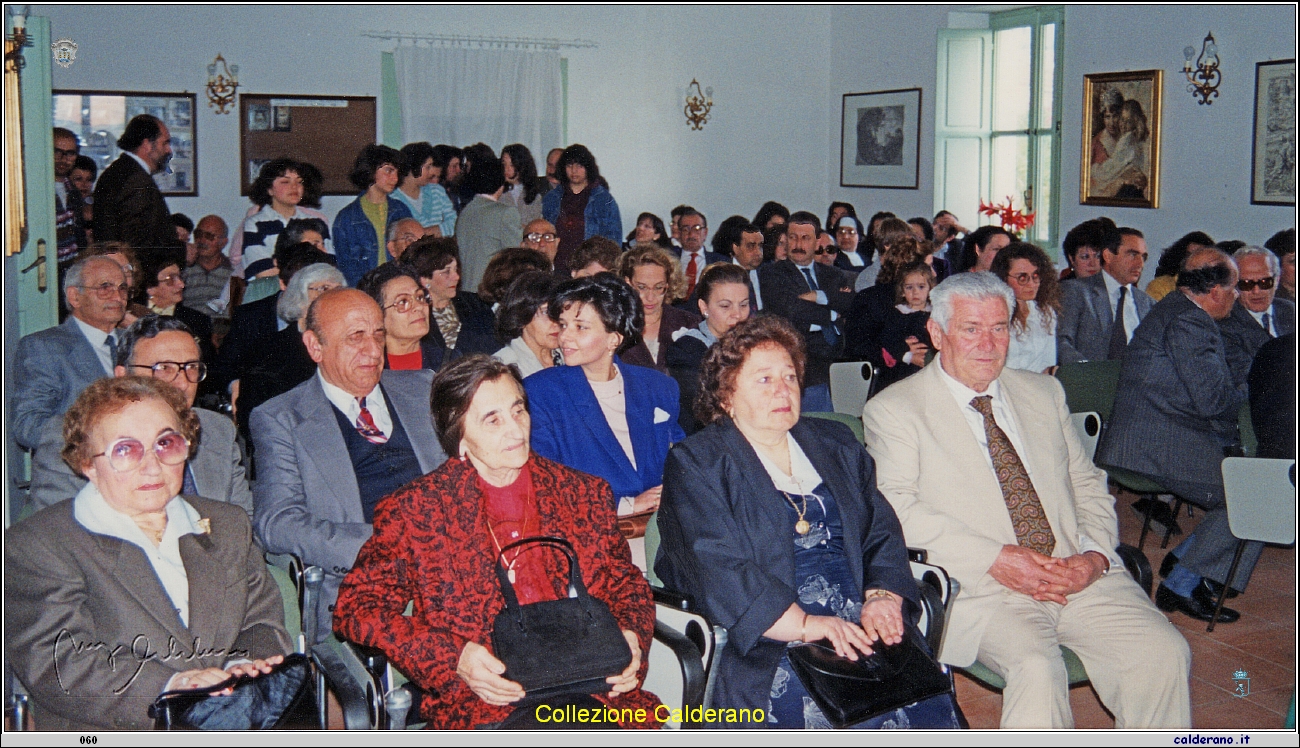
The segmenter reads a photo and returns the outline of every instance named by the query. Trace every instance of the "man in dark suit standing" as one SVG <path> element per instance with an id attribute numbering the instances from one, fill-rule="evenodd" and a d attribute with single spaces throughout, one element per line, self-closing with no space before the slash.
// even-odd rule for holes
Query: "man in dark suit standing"
<path id="1" fill-rule="evenodd" d="M 1227 360 L 1236 384 L 1240 385 L 1246 381 L 1253 361 L 1260 348 L 1271 339 L 1285 335 L 1295 330 L 1295 305 L 1290 301 L 1275 297 L 1282 269 L 1279 260 L 1270 250 L 1249 246 L 1238 249 L 1233 255 L 1239 271 L 1238 289 L 1239 297 L 1230 315 L 1219 323 L 1224 340 Z"/>
<path id="2" fill-rule="evenodd" d="M 829 412 L 833 410 L 829 389 L 829 368 L 844 346 L 839 321 L 852 305 L 853 293 L 840 272 L 834 268 L 814 261 L 818 235 L 821 230 L 819 217 L 807 211 L 793 213 L 787 225 L 789 258 L 760 267 L 759 274 L 763 297 L 764 310 L 786 318 L 805 336 L 807 355 L 802 410 L 806 412 Z"/>
<path id="3" fill-rule="evenodd" d="M 1140 279 L 1148 255 L 1145 241 L 1140 231 L 1129 228 L 1116 229 L 1108 219 L 1094 219 L 1095 237 L 1087 245 L 1101 248 L 1103 271 L 1090 277 L 1062 284 L 1063 302 L 1057 333 L 1058 362 L 1062 364 L 1086 361 L 1117 360 L 1121 358 L 1138 325 L 1152 307 L 1153 299 L 1134 285 Z"/>
<path id="4" fill-rule="evenodd" d="M 124 316 L 128 290 L 122 267 L 110 258 L 95 255 L 70 265 L 63 282 L 65 301 L 71 312 L 64 324 L 30 334 L 19 341 L 14 360 L 14 390 L 10 405 L 11 427 L 18 445 L 34 450 L 40 442 L 47 422 L 63 415 L 87 385 L 99 378 L 112 375 L 117 342 L 114 332 Z"/>
<path id="5" fill-rule="evenodd" d="M 164 123 L 155 117 L 143 114 L 133 117 L 116 143 L 123 152 L 115 162 L 106 168 L 96 184 L 94 195 L 94 234 L 96 241 L 122 241 L 131 245 L 139 259 L 167 250 L 185 248 L 176 233 L 167 204 L 152 175 L 162 171 L 172 156 L 170 132 Z"/>
<path id="6" fill-rule="evenodd" d="M 408 482 L 439 467 L 446 459 L 428 414 L 433 371 L 385 371 L 383 314 L 375 300 L 355 289 L 333 289 L 322 294 L 309 307 L 303 341 L 318 370 L 316 376 L 252 410 L 250 428 L 255 446 L 257 478 L 254 488 L 254 527 L 265 548 L 272 553 L 296 553 L 305 563 L 319 566 L 325 571 L 323 598 L 316 613 L 321 638 L 331 633 L 332 610 L 338 587 L 364 542 L 371 536 L 374 507 L 381 498 Z"/>
<path id="7" fill-rule="evenodd" d="M 1207 513 L 1196 529 L 1175 549 L 1161 566 L 1167 577 L 1157 590 L 1156 603 L 1164 611 L 1178 610 L 1206 622 L 1213 617 L 1216 585 L 1224 584 L 1238 542 L 1229 531 L 1220 466 L 1226 450 L 1240 444 L 1237 427 L 1238 413 L 1246 397 L 1244 383 L 1233 382 L 1217 321 L 1228 317 L 1236 300 L 1237 271 L 1230 258 L 1217 250 L 1208 250 L 1193 258 L 1202 260 L 1179 273 L 1176 290 L 1160 301 L 1138 327 L 1123 359 L 1113 417 L 1099 445 L 1095 462 L 1144 474 L 1185 499 L 1205 508 Z M 1250 543 L 1231 587 L 1243 590 L 1263 547 Z M 1218 620 L 1225 623 L 1237 620 L 1239 613 L 1224 607 Z"/>

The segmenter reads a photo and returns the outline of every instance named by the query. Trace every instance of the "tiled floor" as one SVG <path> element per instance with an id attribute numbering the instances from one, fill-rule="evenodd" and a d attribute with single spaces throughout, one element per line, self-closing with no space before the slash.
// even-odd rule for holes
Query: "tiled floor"
<path id="1" fill-rule="evenodd" d="M 1188 640 L 1193 656 L 1191 692 L 1193 725 L 1200 728 L 1281 728 L 1296 686 L 1296 548 L 1266 547 L 1246 592 L 1228 604 L 1242 613 L 1240 621 L 1229 625 L 1219 624 L 1213 633 L 1206 633 L 1206 624 L 1179 613 L 1167 614 Z M 998 728 L 1002 696 L 961 674 L 957 676 L 957 698 L 972 728 Z M 1089 685 L 1071 690 L 1071 701 L 1076 728 L 1114 728 L 1114 721 Z M 1122 493 L 1117 499 L 1122 541 L 1136 546 L 1142 519 L 1129 507 L 1137 497 Z M 1145 549 L 1154 571 L 1163 559 L 1166 552 L 1158 547 L 1162 534 L 1148 536 Z M 1235 694 L 1234 672 L 1245 670 L 1250 678 L 1250 694 L 1242 699 Z M 1203 513 L 1198 510 L 1194 519 L 1178 518 L 1184 529 L 1194 526 Z M 1179 542 L 1180 535 L 1170 539 L 1171 548 Z"/>

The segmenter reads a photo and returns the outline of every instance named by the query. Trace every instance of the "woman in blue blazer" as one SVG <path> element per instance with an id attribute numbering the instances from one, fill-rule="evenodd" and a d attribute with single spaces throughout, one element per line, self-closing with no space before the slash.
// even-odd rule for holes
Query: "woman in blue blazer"
<path id="1" fill-rule="evenodd" d="M 669 377 L 651 369 L 625 364 L 614 354 L 636 343 L 644 314 L 632 289 L 610 273 L 561 283 L 549 305 L 549 314 L 561 325 L 560 344 L 567 365 L 542 370 L 524 379 L 532 420 L 532 445 L 537 454 L 609 481 L 621 515 L 654 510 L 658 505 L 669 446 L 685 437 L 678 423 L 679 399 L 678 385 Z"/>
<path id="2" fill-rule="evenodd" d="M 383 252 L 387 261 L 394 259 L 387 253 L 386 242 L 389 228 L 399 220 L 412 217 L 410 209 L 391 195 L 407 172 L 407 166 L 400 152 L 387 146 L 369 144 L 359 153 L 349 178 L 363 192 L 336 215 L 333 225 L 333 244 L 338 267 L 351 286 L 355 286 L 364 274 L 380 264 L 379 252 Z M 382 217 L 384 225 L 380 231 L 367 213 L 367 204 L 371 213 Z"/>

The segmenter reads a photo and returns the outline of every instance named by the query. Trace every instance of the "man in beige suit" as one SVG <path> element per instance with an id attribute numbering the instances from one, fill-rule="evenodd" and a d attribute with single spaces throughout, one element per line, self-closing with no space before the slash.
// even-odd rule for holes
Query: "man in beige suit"
<path id="1" fill-rule="evenodd" d="M 1004 677 L 1002 728 L 1071 728 L 1066 669 L 1057 645 L 1067 645 L 1080 657 L 1102 702 L 1115 715 L 1117 728 L 1189 728 L 1189 647 L 1183 638 L 1126 573 L 1114 550 L 1118 542 L 1117 519 L 1104 477 L 1085 452 L 1070 421 L 1061 386 L 1049 376 L 1004 369 L 1014 297 L 1009 287 L 987 272 L 953 275 L 933 290 L 929 332 L 941 355 L 916 375 L 890 387 L 866 404 L 863 416 L 868 449 L 876 461 L 878 485 L 899 516 L 909 546 L 927 548 L 930 561 L 945 567 L 961 584 L 939 659 L 955 666 L 970 666 L 976 659 Z"/>

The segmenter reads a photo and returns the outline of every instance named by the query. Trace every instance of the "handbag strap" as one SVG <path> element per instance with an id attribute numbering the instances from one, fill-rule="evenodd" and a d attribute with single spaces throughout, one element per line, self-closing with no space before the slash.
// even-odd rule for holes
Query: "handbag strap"
<path id="1" fill-rule="evenodd" d="M 546 545 L 560 549 L 565 553 L 569 564 L 569 595 L 585 602 L 588 593 L 582 580 L 579 562 L 572 546 L 566 539 L 552 536 L 535 536 L 514 541 L 500 548 L 495 567 L 496 576 L 508 609 L 520 608 L 519 603 L 507 574 L 507 568 L 504 561 L 506 551 L 527 545 Z"/>

